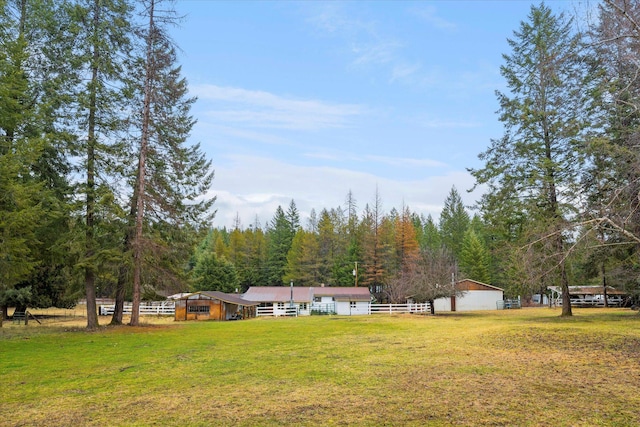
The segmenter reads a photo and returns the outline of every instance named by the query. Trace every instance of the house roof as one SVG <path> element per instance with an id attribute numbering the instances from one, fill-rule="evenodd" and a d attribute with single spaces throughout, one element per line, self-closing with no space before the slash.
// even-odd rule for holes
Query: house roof
<path id="1" fill-rule="evenodd" d="M 603 286 L 569 286 L 569 295 L 604 295 L 604 290 Z M 608 295 L 626 295 L 627 292 L 619 290 L 614 289 L 613 287 L 607 286 L 606 291 Z M 562 288 L 558 286 L 550 286 L 547 288 L 559 294 L 562 294 Z"/>
<path id="2" fill-rule="evenodd" d="M 465 282 L 470 282 L 475 285 L 475 290 L 493 290 L 504 291 L 504 289 L 491 285 L 485 283 L 470 279 L 464 279 L 457 282 L 456 283 L 456 288 L 457 288 L 461 290 L 466 290 L 468 289 L 463 289 L 465 285 Z"/>
<path id="3" fill-rule="evenodd" d="M 294 302 L 311 302 L 315 296 L 331 296 L 337 301 L 371 301 L 371 295 L 367 287 L 304 287 L 272 286 L 270 287 L 250 287 L 242 297 L 248 300 L 262 302 L 289 302 L 291 299 L 291 293 L 293 289 L 293 298 Z"/>
<path id="4" fill-rule="evenodd" d="M 293 302 L 312 302 L 312 295 L 311 288 L 307 287 L 273 286 L 267 286 L 263 287 L 259 286 L 252 286 L 243 294 L 243 298 L 261 303 L 264 302 L 290 302 L 292 293 L 293 293 Z"/>
<path id="5" fill-rule="evenodd" d="M 311 288 L 314 296 L 331 296 L 337 301 L 371 301 L 371 295 L 368 287 L 315 287 Z"/>
<path id="6" fill-rule="evenodd" d="M 187 294 L 179 299 L 200 299 L 201 295 L 207 297 L 211 299 L 217 299 L 227 303 L 239 305 L 244 306 L 254 306 L 260 304 L 258 302 L 243 298 L 238 295 L 234 294 L 229 294 L 217 291 L 201 291 L 196 293 Z"/>

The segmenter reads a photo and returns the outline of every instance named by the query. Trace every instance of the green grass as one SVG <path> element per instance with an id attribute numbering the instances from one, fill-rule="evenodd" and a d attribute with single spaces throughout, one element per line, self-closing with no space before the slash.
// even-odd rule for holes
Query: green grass
<path id="1" fill-rule="evenodd" d="M 640 316 L 628 309 L 577 309 L 573 318 L 559 318 L 559 311 L 544 308 L 482 313 L 443 314 L 435 316 L 370 316 L 354 317 L 324 316 L 283 319 L 257 319 L 235 322 L 171 322 L 140 327 L 102 328 L 95 332 L 52 326 L 6 324 L 0 331 L 0 376 L 3 388 L 0 397 L 0 425 L 102 426 L 161 425 L 199 426 L 222 425 L 259 426 L 300 425 L 397 425 L 588 426 L 640 426 Z"/>

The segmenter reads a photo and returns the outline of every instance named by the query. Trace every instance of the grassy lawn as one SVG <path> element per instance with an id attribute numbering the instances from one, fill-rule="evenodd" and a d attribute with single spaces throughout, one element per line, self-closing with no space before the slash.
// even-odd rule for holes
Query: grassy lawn
<path id="1" fill-rule="evenodd" d="M 279 319 L 256 319 L 234 322 L 157 322 L 141 327 L 111 327 L 92 332 L 69 326 L 39 325 L 31 321 L 28 326 L 6 323 L 0 330 L 0 425 L 14 426 L 221 425 L 260 426 L 300 425 L 563 426 L 640 426 L 640 315 L 626 309 L 575 309 L 573 318 L 560 318 L 558 310 L 545 308 L 479 313 L 453 313 L 430 316 L 371 316 L 351 317 L 325 316 Z"/>

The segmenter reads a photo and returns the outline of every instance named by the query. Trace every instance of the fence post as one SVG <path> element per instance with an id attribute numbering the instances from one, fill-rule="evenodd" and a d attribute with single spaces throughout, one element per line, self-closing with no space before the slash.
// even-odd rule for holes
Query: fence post
<path id="1" fill-rule="evenodd" d="M 4 313 L 1 309 L 0 311 L 0 327 L 2 327 L 3 323 Z"/>

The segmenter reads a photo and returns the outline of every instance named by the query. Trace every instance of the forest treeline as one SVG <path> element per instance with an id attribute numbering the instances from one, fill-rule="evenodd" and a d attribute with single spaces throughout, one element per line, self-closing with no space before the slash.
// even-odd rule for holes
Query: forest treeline
<path id="1" fill-rule="evenodd" d="M 213 178 L 211 166 L 198 145 L 187 142 L 194 121 L 189 112 L 195 99 L 188 94 L 188 85 L 181 72 L 169 30 L 181 21 L 170 0 L 0 0 L 0 245 L 0 308 L 6 316 L 7 307 L 69 306 L 86 297 L 88 329 L 98 326 L 96 296 L 116 297 L 116 312 L 111 323 L 122 323 L 122 308 L 125 296 L 139 306 L 147 283 L 162 287 L 185 282 L 185 261 L 190 257 L 198 230 L 209 222 L 212 200 L 202 199 Z M 139 322 L 136 308 L 130 324 Z"/>
<path id="2" fill-rule="evenodd" d="M 399 301 L 404 299 L 429 300 L 455 292 L 450 285 L 457 278 L 470 278 L 503 287 L 509 296 L 528 296 L 554 284 L 566 290 L 569 284 L 604 284 L 638 294 L 640 232 L 640 160 L 638 156 L 640 89 L 640 6 L 636 0 L 607 0 L 576 16 L 554 12 L 543 3 L 535 5 L 511 36 L 500 70 L 506 90 L 496 92 L 503 131 L 479 156 L 483 166 L 469 170 L 484 194 L 474 207 L 463 207 L 458 189 L 452 188 L 439 218 L 425 217 L 405 206 L 385 210 L 379 193 L 361 207 L 350 190 L 343 207 L 323 208 L 301 223 L 295 203 L 279 208 L 267 224 L 211 230 L 213 199 L 204 198 L 214 177 L 210 161 L 188 137 L 195 122 L 189 111 L 194 102 L 180 68 L 169 30 L 182 20 L 168 0 L 0 0 L 0 309 L 74 305 L 79 298 L 87 299 L 88 328 L 97 327 L 96 297 L 115 297 L 114 325 L 122 322 L 122 304 L 129 299 L 136 305 L 157 292 L 214 289 L 233 292 L 252 286 L 289 284 L 304 285 L 368 286 L 380 300 Z M 568 292 L 564 292 L 563 315 L 571 315 Z"/>
<path id="3" fill-rule="evenodd" d="M 299 226 L 294 202 L 285 213 L 280 207 L 265 232 L 254 226 L 246 230 L 214 230 L 199 247 L 194 258 L 194 278 L 199 287 L 214 283 L 209 273 L 219 268 L 228 274 L 226 281 L 244 289 L 248 285 L 284 283 L 346 285 L 356 284 L 351 274 L 358 262 L 358 283 L 369 286 L 377 297 L 397 302 L 407 298 L 427 299 L 454 291 L 441 288 L 454 277 L 469 278 L 505 288 L 507 298 L 545 292 L 549 285 L 563 288 L 562 315 L 571 315 L 568 285 L 610 285 L 637 296 L 639 286 L 640 200 L 639 115 L 640 99 L 640 3 L 628 0 L 607 0 L 576 16 L 555 13 L 543 3 L 531 6 L 530 13 L 508 41 L 511 52 L 505 53 L 500 71 L 508 90 L 496 93 L 500 106 L 498 116 L 505 132 L 478 155 L 484 166 L 469 171 L 484 189 L 471 220 L 454 187 L 437 222 L 411 212 L 407 206 L 384 213 L 379 195 L 357 215 L 351 192 L 344 207 L 323 210 L 303 227 Z"/>

